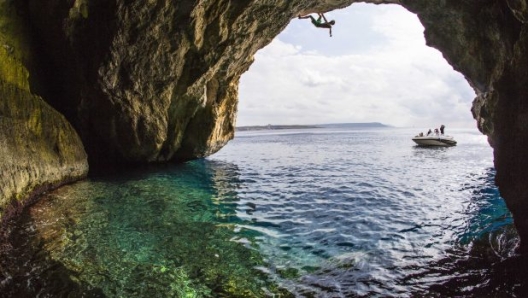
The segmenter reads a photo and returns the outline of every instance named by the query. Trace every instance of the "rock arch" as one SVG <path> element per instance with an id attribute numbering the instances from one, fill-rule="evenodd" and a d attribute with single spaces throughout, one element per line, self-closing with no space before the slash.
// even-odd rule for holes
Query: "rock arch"
<path id="1" fill-rule="evenodd" d="M 36 83 L 30 88 L 67 117 L 80 134 L 94 168 L 116 160 L 141 163 L 199 158 L 216 152 L 233 137 L 235 121 L 239 78 L 248 69 L 257 50 L 265 46 L 299 14 L 331 10 L 345 7 L 357 2 L 401 5 L 418 16 L 424 27 L 427 44 L 438 49 L 455 69 L 464 75 L 477 94 L 471 110 L 480 130 L 487 135 L 494 150 L 497 184 L 511 211 L 521 238 L 521 251 L 528 252 L 528 184 L 524 183 L 528 166 L 528 146 L 527 57 L 528 35 L 526 25 L 528 6 L 525 0 L 363 0 L 259 0 L 245 1 L 223 0 L 174 1 L 166 0 L 84 0 L 68 1 L 46 0 L 18 1 L 22 18 L 29 22 L 35 46 L 33 53 L 35 65 L 27 65 Z"/>

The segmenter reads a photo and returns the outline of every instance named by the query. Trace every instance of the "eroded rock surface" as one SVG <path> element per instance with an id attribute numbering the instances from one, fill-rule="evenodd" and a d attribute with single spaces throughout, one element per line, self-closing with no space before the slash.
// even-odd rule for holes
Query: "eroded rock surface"
<path id="1" fill-rule="evenodd" d="M 39 97 L 31 93 L 29 86 L 29 72 L 25 65 L 31 64 L 31 47 L 24 26 L 18 17 L 18 13 L 14 6 L 0 2 L 0 218 L 4 217 L 6 207 L 15 205 L 20 206 L 29 198 L 38 193 L 81 178 L 86 176 L 88 172 L 87 157 L 80 139 L 76 132 L 63 115 L 57 112 Z"/>
<path id="2" fill-rule="evenodd" d="M 14 201 L 22 201 L 41 192 L 84 177 L 88 174 L 88 168 L 87 157 L 79 137 L 73 128 L 64 117 L 53 109 L 40 98 L 12 85 L 0 82 L 0 96 L 2 100 L 0 107 L 0 181 L 2 185 L 0 189 L 0 218 L 3 213 L 3 208 Z"/>
<path id="3" fill-rule="evenodd" d="M 207 156 L 217 151 L 233 138 L 238 96 L 238 82 L 240 77 L 251 65 L 255 52 L 266 45 L 286 27 L 288 23 L 300 13 L 345 7 L 354 1 L 279 1 L 275 0 L 255 1 L 168 1 L 79 0 L 74 2 L 30 0 L 29 11 L 36 29 L 55 66 L 64 70 L 64 76 L 50 84 L 76 86 L 63 92 L 64 97 L 55 99 L 55 106 L 62 106 L 64 112 L 80 109 L 79 127 L 93 162 L 116 160 L 131 162 L 160 162 L 173 159 L 182 160 Z"/>

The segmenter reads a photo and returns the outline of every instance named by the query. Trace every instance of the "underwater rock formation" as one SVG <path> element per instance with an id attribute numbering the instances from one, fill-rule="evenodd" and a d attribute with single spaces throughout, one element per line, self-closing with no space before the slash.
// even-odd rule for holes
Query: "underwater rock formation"
<path id="1" fill-rule="evenodd" d="M 477 94 L 472 111 L 480 130 L 487 135 L 494 149 L 497 184 L 512 213 L 522 241 L 521 250 L 528 253 L 528 187 L 524 181 L 528 167 L 528 139 L 527 68 L 526 50 L 528 43 L 526 24 L 528 14 L 526 0 L 373 0 L 369 1 L 341 0 L 267 0 L 242 1 L 220 0 L 173 1 L 165 0 L 26 0 L 16 2 L 21 15 L 32 29 L 28 36 L 36 45 L 34 65 L 28 66 L 34 79 L 30 88 L 63 114 L 79 131 L 92 166 L 100 167 L 112 162 L 145 163 L 198 158 L 212 154 L 224 146 L 234 135 L 239 79 L 252 63 L 254 54 L 282 31 L 296 15 L 343 8 L 357 2 L 380 4 L 399 4 L 417 15 L 424 26 L 427 44 L 440 50 L 453 68 L 464 75 Z M 14 5 L 15 1 L 4 0 L 2 6 Z"/>

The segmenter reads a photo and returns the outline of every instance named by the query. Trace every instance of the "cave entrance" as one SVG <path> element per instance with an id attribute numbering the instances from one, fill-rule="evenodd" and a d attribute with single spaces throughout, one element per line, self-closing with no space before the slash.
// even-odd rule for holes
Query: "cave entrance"
<path id="1" fill-rule="evenodd" d="M 378 122 L 399 127 L 414 127 L 421 130 L 445 124 L 449 128 L 477 128 L 469 110 L 476 94 L 461 74 L 453 70 L 439 51 L 426 45 L 423 33 L 424 29 L 417 16 L 398 5 L 354 4 L 344 9 L 332 11 L 326 14 L 327 18 L 336 20 L 331 38 L 327 29 L 315 28 L 309 20 L 293 19 L 287 28 L 266 47 L 257 53 L 253 65 L 241 78 L 237 125 L 298 124 L 345 123 L 354 122 Z"/>
<path id="2" fill-rule="evenodd" d="M 380 285 L 409 268 L 413 268 L 408 280 L 427 289 L 421 296 L 436 295 L 427 290 L 437 288 L 439 296 L 452 295 L 459 288 L 490 292 L 486 286 L 473 284 L 499 260 L 511 255 L 518 240 L 514 234 L 511 217 L 494 183 L 493 151 L 478 130 L 470 112 L 475 93 L 461 74 L 453 70 L 439 51 L 427 46 L 423 34 L 423 27 L 415 15 L 397 5 L 354 4 L 347 8 L 327 13 L 327 18 L 336 20 L 331 38 L 327 29 L 314 28 L 309 20 L 293 19 L 287 28 L 269 45 L 256 54 L 255 61 L 240 80 L 237 126 L 300 125 L 335 123 L 381 122 L 388 125 L 411 128 L 373 133 L 313 130 L 292 130 L 288 132 L 240 132 L 241 137 L 213 157 L 240 166 L 237 170 L 240 180 L 250 184 L 240 187 L 238 216 L 246 222 L 259 223 L 259 227 L 273 227 L 270 240 L 261 244 L 277 263 L 276 268 L 299 261 L 299 268 L 315 268 L 318 261 L 355 259 L 345 273 L 329 271 L 339 288 L 354 290 L 350 285 L 359 280 L 350 268 L 363 261 L 371 268 L 376 267 L 374 259 L 361 259 L 368 254 L 387 260 L 380 268 L 400 268 Z M 456 148 L 438 149 L 413 148 L 411 134 L 440 126 L 446 124 L 448 135 L 457 127 L 466 131 Z M 492 274 L 483 278 L 503 282 L 504 274 Z M 280 248 L 286 248 L 295 258 L 291 258 Z M 343 296 L 368 295 L 358 292 Z M 439 271 L 443 286 L 438 287 Z M 446 268 L 457 268 L 444 274 Z M 478 258 L 479 262 L 464 262 Z M 417 274 L 416 268 L 425 269 Z"/>

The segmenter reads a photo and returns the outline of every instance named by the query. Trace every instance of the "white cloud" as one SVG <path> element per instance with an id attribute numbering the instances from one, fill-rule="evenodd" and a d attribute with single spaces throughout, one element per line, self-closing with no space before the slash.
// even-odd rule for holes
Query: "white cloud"
<path id="1" fill-rule="evenodd" d="M 354 5 L 346 9 L 328 13 L 327 17 L 336 19 L 333 38 L 329 38 L 327 30 L 316 28 L 307 20 L 293 20 L 286 30 L 268 46 L 257 53 L 255 62 L 241 80 L 237 125 L 294 124 L 305 124 L 376 121 L 397 126 L 415 126 L 420 127 L 437 126 L 440 122 L 452 127 L 475 127 L 469 111 L 474 94 L 463 77 L 452 69 L 437 50 L 427 47 L 423 37 L 423 29 L 416 16 L 398 6 L 390 5 Z"/>

